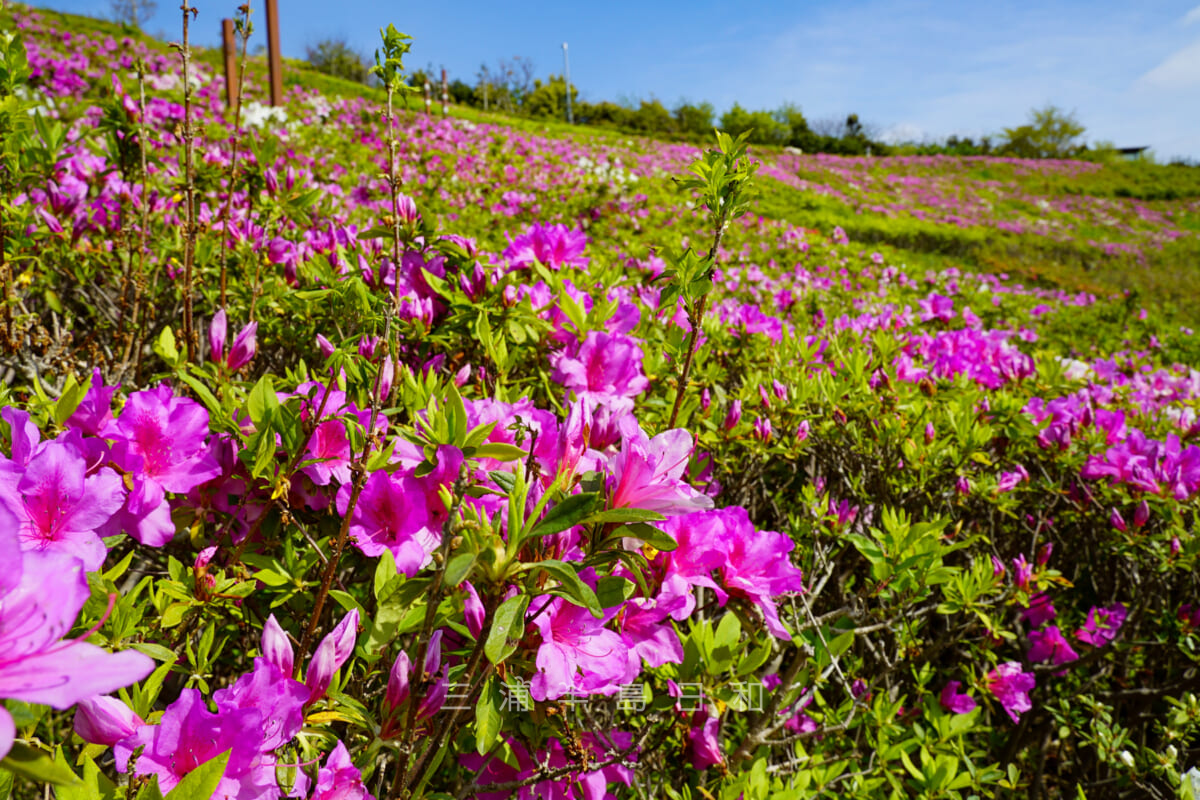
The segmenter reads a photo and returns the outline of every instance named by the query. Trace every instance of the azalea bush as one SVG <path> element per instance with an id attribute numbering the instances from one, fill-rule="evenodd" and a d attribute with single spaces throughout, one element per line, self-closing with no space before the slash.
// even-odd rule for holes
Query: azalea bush
<path id="1" fill-rule="evenodd" d="M 721 134 L 706 148 L 545 137 L 406 111 L 404 58 L 413 42 L 389 25 L 374 63 L 385 100 L 329 97 L 296 87 L 284 108 L 258 114 L 260 87 L 247 75 L 245 109 L 227 109 L 206 67 L 141 43 L 65 32 L 20 9 L 0 44 L 0 281 L 4 282 L 0 457 L 0 797 L 385 798 L 1176 796 L 1192 789 L 1200 711 L 1195 675 L 1200 646 L 1195 499 L 1200 487 L 1200 349 L 1177 317 L 1136 303 L 952 266 L 923 272 L 829 224 L 821 229 L 758 216 L 793 163 Z M 1082 173 L 1104 168 L 1067 161 L 1038 168 Z"/>

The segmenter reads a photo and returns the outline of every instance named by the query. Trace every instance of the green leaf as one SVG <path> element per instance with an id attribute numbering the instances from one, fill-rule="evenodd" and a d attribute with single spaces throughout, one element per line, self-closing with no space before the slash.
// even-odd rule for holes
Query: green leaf
<path id="1" fill-rule="evenodd" d="M 512 473 L 500 471 L 492 471 L 488 473 L 490 479 L 506 493 L 511 493 L 516 484 L 516 478 Z"/>
<path id="2" fill-rule="evenodd" d="M 499 735 L 503 719 L 501 712 L 504 698 L 495 676 L 491 676 L 486 681 L 476 705 L 475 730 L 476 750 L 478 754 L 483 755 L 492 749 Z"/>
<path id="3" fill-rule="evenodd" d="M 87 383 L 82 386 L 77 383 L 73 374 L 68 374 L 61 396 L 54 407 L 53 415 L 54 421 L 61 426 L 75 411 L 85 396 L 88 387 Z"/>
<path id="4" fill-rule="evenodd" d="M 220 782 L 224 775 L 231 751 L 225 752 L 197 767 L 186 775 L 166 796 L 164 800 L 210 800 L 215 793 Z"/>
<path id="5" fill-rule="evenodd" d="M 268 428 L 279 404 L 270 375 L 264 375 L 256 384 L 251 391 L 247 403 L 247 409 L 256 429 L 261 431 Z"/>
<path id="6" fill-rule="evenodd" d="M 496 609 L 484 648 L 485 654 L 491 663 L 498 664 L 502 662 L 515 651 L 524 635 L 524 615 L 529 605 L 529 595 L 520 594 L 507 600 Z"/>
<path id="7" fill-rule="evenodd" d="M 15 741 L 7 756 L 0 763 L 0 767 L 8 770 L 17 775 L 41 784 L 68 785 L 78 785 L 81 780 L 67 767 L 58 763 L 47 753 L 20 741 Z"/>
<path id="8" fill-rule="evenodd" d="M 528 565 L 533 569 L 541 569 L 547 572 L 560 583 L 565 594 L 578 605 L 588 608 L 595 618 L 603 617 L 603 610 L 593 589 L 581 579 L 573 566 L 564 562 L 555 560 L 545 560 Z"/>
<path id="9" fill-rule="evenodd" d="M 595 592 L 598 602 L 602 608 L 611 608 L 620 604 L 626 600 L 632 595 L 636 585 L 625 576 L 617 576 L 606 576 L 599 578 Z"/>
<path id="10" fill-rule="evenodd" d="M 580 523 L 590 514 L 600 498 L 598 493 L 585 492 L 580 494 L 568 496 L 551 508 L 540 522 L 533 527 L 529 534 L 530 537 L 549 535 L 566 530 Z"/>
<path id="11" fill-rule="evenodd" d="M 467 577 L 476 560 L 476 555 L 472 553 L 460 553 L 449 560 L 445 569 L 444 579 L 449 586 L 456 587 L 462 583 Z"/>
<path id="12" fill-rule="evenodd" d="M 116 796 L 116 786 L 105 774 L 100 771 L 93 759 L 85 755 L 82 762 L 83 778 L 81 785 L 61 786 L 55 790 L 56 800 L 113 800 Z M 0 798 L 5 798 L 5 793 L 0 785 Z"/>
<path id="13" fill-rule="evenodd" d="M 623 507 L 602 511 L 588 517 L 584 522 L 589 523 L 625 523 L 659 521 L 664 520 L 665 516 L 657 512 L 644 509 Z"/>
<path id="14" fill-rule="evenodd" d="M 384 589 L 399 576 L 393 553 L 385 548 L 376 566 L 373 584 L 375 599 L 380 602 L 384 599 Z"/>
<path id="15" fill-rule="evenodd" d="M 510 444 L 493 442 L 479 445 L 470 456 L 477 458 L 489 458 L 503 462 L 521 460 L 528 455 L 527 451 Z"/>
<path id="16" fill-rule="evenodd" d="M 180 359 L 180 355 L 177 346 L 173 332 L 170 326 L 166 326 L 155 341 L 153 345 L 153 351 L 169 365 L 174 367 Z"/>
<path id="17" fill-rule="evenodd" d="M 667 552 L 673 551 L 678 547 L 678 543 L 666 532 L 650 524 L 638 522 L 623 526 L 614 531 L 614 537 L 627 537 L 639 539 L 657 550 Z"/>
<path id="18" fill-rule="evenodd" d="M 199 380 L 194 376 L 186 372 L 181 371 L 176 376 L 193 390 L 208 410 L 214 419 L 220 418 L 221 414 L 221 405 L 219 401 L 208 388 Z"/>

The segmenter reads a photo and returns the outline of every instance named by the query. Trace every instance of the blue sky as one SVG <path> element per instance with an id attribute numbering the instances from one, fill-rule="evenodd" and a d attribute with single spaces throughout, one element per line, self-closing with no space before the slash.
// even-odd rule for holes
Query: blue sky
<path id="1" fill-rule="evenodd" d="M 1200 7 L 1196 1 L 1122 0 L 977 3 L 945 0 L 844 0 L 840 2 L 714 2 L 710 0 L 575 2 L 371 2 L 367 0 L 280 0 L 284 54 L 302 58 L 306 44 L 338 34 L 366 52 L 374 49 L 380 27 L 390 22 L 415 37 L 410 65 L 446 67 L 452 75 L 471 81 L 482 63 L 517 56 L 532 58 L 539 75 L 562 72 L 562 42 L 569 42 L 572 79 L 586 100 L 657 97 L 670 107 L 682 99 L 711 101 L 720 112 L 736 101 L 749 108 L 774 108 L 787 101 L 798 104 L 810 120 L 857 114 L 889 137 L 911 139 L 992 133 L 1024 121 L 1030 109 L 1050 102 L 1077 113 L 1091 141 L 1108 140 L 1120 146 L 1150 145 L 1161 159 L 1180 154 L 1200 159 Z M 196 41 L 216 44 L 220 17 L 229 15 L 238 0 L 221 3 L 193 0 L 200 10 Z M 177 40 L 179 14 L 175 0 L 159 0 L 159 12 L 147 28 Z M 53 0 L 41 4 L 78 13 L 105 15 L 109 0 Z M 261 2 L 255 2 L 259 39 L 265 36 Z"/>

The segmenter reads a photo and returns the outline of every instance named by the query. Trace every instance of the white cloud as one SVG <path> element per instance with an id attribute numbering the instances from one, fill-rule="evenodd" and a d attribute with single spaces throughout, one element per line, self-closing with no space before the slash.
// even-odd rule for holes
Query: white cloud
<path id="1" fill-rule="evenodd" d="M 1152 69 L 1139 78 L 1138 83 L 1148 87 L 1171 90 L 1184 89 L 1200 86 L 1200 39 L 1172 54 Z"/>
<path id="2" fill-rule="evenodd" d="M 1200 22 L 1200 4 L 1187 13 L 1183 18 L 1182 22 L 1185 26 L 1193 23 Z"/>
<path id="3" fill-rule="evenodd" d="M 896 144 L 904 142 L 921 142 L 929 138 L 928 132 L 919 125 L 908 122 L 901 122 L 890 127 L 881 134 L 881 139 L 888 144 Z"/>

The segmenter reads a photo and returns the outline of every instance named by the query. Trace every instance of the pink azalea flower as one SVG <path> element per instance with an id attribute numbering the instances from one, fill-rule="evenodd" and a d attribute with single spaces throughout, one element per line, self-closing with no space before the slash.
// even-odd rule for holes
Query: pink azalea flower
<path id="1" fill-rule="evenodd" d="M 658 667 L 668 663 L 683 663 L 684 653 L 677 633 L 669 621 L 668 608 L 645 598 L 634 598 L 627 601 L 621 614 L 621 637 L 627 649 L 629 660 L 629 673 L 636 676 L 641 670 L 643 661 L 649 667 Z"/>
<path id="2" fill-rule="evenodd" d="M 1021 619 L 1035 628 L 1040 626 L 1056 617 L 1057 613 L 1051 602 L 1048 594 L 1043 591 L 1030 597 L 1029 606 L 1022 611 Z"/>
<path id="3" fill-rule="evenodd" d="M 256 708 L 220 708 L 216 714 L 209 711 L 200 692 L 195 689 L 183 689 L 178 699 L 167 708 L 158 724 L 141 726 L 134 734 L 118 743 L 114 749 L 118 771 L 128 772 L 131 755 L 140 747 L 144 748 L 135 763 L 136 775 L 157 775 L 160 790 L 166 794 L 197 767 L 228 751 L 229 759 L 215 796 L 227 800 L 251 800 L 264 797 L 278 797 L 274 755 L 263 752 L 263 716 Z"/>
<path id="4" fill-rule="evenodd" d="M 611 475 L 609 482 L 611 508 L 640 508 L 667 514 L 679 514 L 712 507 L 712 500 L 692 488 L 683 478 L 694 447 L 691 434 L 682 429 L 669 430 L 650 439 L 639 429 L 635 435 L 625 437 L 620 451 L 610 459 Z"/>
<path id="5" fill-rule="evenodd" d="M 1075 633 L 1078 640 L 1094 647 L 1102 647 L 1112 642 L 1125 621 L 1128 612 L 1124 604 L 1118 602 L 1105 608 L 1099 607 L 1093 607 L 1089 610 L 1085 626 Z"/>
<path id="6" fill-rule="evenodd" d="M 940 694 L 939 701 L 943 708 L 953 713 L 958 714 L 968 713 L 976 708 L 976 701 L 968 695 L 958 691 L 961 685 L 960 681 L 949 681 Z"/>
<path id="7" fill-rule="evenodd" d="M 114 654 L 79 639 L 64 641 L 85 601 L 91 596 L 81 561 L 58 553 L 21 554 L 14 527 L 0 520 L 0 561 L 5 567 L 0 573 L 0 697 L 48 705 L 61 710 L 95 695 L 107 693 L 141 680 L 153 670 L 154 664 L 149 658 L 133 650 Z M 15 726 L 9 713 L 0 705 L 0 760 L 10 750 L 15 734 Z"/>
<path id="8" fill-rule="evenodd" d="M 1004 493 L 1011 491 L 1019 484 L 1029 479 L 1028 473 L 1023 466 L 1017 465 L 1013 471 L 1003 472 L 1000 474 L 997 487 L 997 492 Z"/>
<path id="9" fill-rule="evenodd" d="M 503 255 L 512 269 L 526 268 L 536 262 L 555 269 L 567 266 L 587 266 L 588 258 L 581 256 L 589 240 L 582 231 L 572 230 L 561 224 L 544 225 L 536 223 L 524 233 L 513 239 Z"/>
<path id="10" fill-rule="evenodd" d="M 108 431 L 114 420 L 111 410 L 112 399 L 120 385 L 105 387 L 99 367 L 94 370 L 90 385 L 83 399 L 72 414 L 66 421 L 66 425 L 79 430 L 87 435 L 107 438 Z"/>
<path id="11" fill-rule="evenodd" d="M 994 695 L 1014 722 L 1019 720 L 1020 714 L 1031 709 L 1032 705 L 1029 694 L 1035 687 L 1036 681 L 1033 673 L 1024 672 L 1019 662 L 1006 662 L 989 671 L 984 682 L 989 691 Z"/>
<path id="12" fill-rule="evenodd" d="M 802 571 L 791 563 L 790 555 L 795 543 L 786 535 L 778 532 L 757 530 L 742 507 L 730 507 L 714 513 L 722 516 L 726 531 L 727 559 L 720 569 L 722 582 L 731 595 L 747 598 L 757 605 L 762 613 L 768 631 L 778 638 L 790 641 L 791 636 L 779 619 L 774 598 L 787 593 L 804 591 Z"/>
<path id="13" fill-rule="evenodd" d="M 323 766 L 319 769 L 316 784 L 309 800 L 373 800 L 363 781 L 361 773 L 354 765 L 343 743 L 339 740 L 334 749 L 329 753 Z"/>
<path id="14" fill-rule="evenodd" d="M 271 754 L 298 733 L 303 724 L 303 710 L 310 691 L 302 684 L 281 672 L 275 665 L 265 658 L 255 658 L 252 671 L 243 674 L 232 685 L 216 691 L 213 697 L 220 713 L 233 715 L 240 710 L 255 710 L 260 717 L 258 742 L 245 742 L 246 746 L 253 746 L 265 754 Z"/>
<path id="15" fill-rule="evenodd" d="M 626 646 L 619 635 L 605 627 L 609 616 L 597 620 L 588 609 L 573 604 L 559 597 L 543 596 L 534 600 L 530 607 L 532 622 L 541 634 L 542 643 L 539 647 L 535 661 L 538 671 L 530 682 L 530 695 L 538 701 L 553 700 L 571 693 L 614 695 L 628 677 L 628 654 Z"/>
<path id="16" fill-rule="evenodd" d="M 715 765 L 724 764 L 725 759 L 720 747 L 720 715 L 710 715 L 707 707 L 702 707 L 693 714 L 690 729 L 688 733 L 689 749 L 692 766 L 698 770 L 703 770 Z"/>
<path id="17" fill-rule="evenodd" d="M 1043 630 L 1030 632 L 1029 636 L 1030 646 L 1028 653 L 1028 657 L 1031 662 L 1040 662 L 1048 660 L 1052 660 L 1055 665 L 1059 665 L 1076 660 L 1080 657 L 1071 647 L 1057 626 L 1050 626 Z"/>
<path id="18" fill-rule="evenodd" d="M 578 396 L 621 397 L 630 398 L 638 396 L 648 388 L 649 382 L 642 369 L 643 353 L 637 340 L 626 335 L 599 331 L 589 331 L 583 341 L 551 356 L 552 379 Z"/>
<path id="19" fill-rule="evenodd" d="M 169 386 L 163 385 L 155 389 L 131 394 L 116 423 L 116 439 L 125 445 L 119 463 L 126 471 L 138 473 L 154 481 L 170 492 L 185 493 L 196 486 L 219 475 L 221 469 L 205 446 L 209 428 L 208 412 L 201 404 L 189 399 L 175 396 Z"/>
<path id="20" fill-rule="evenodd" d="M 125 493 L 121 478 L 110 469 L 102 469 L 89 476 L 84 456 L 74 447 L 58 440 L 40 444 L 15 482 L 6 486 L 0 473 L 0 501 L 17 517 L 22 549 L 27 551 L 56 552 L 79 558 L 89 571 L 98 569 L 104 562 L 107 550 L 98 533 L 124 503 Z"/>
<path id="21" fill-rule="evenodd" d="M 351 515 L 349 533 L 358 549 L 368 556 L 378 556 L 386 549 L 392 551 L 399 573 L 412 577 L 432 560 L 432 555 L 440 542 L 440 532 L 432 529 L 424 492 L 415 479 L 381 470 L 371 474 L 367 480 Z M 345 483 L 338 493 L 336 503 L 338 512 L 344 516 L 348 510 L 351 486 Z"/>

